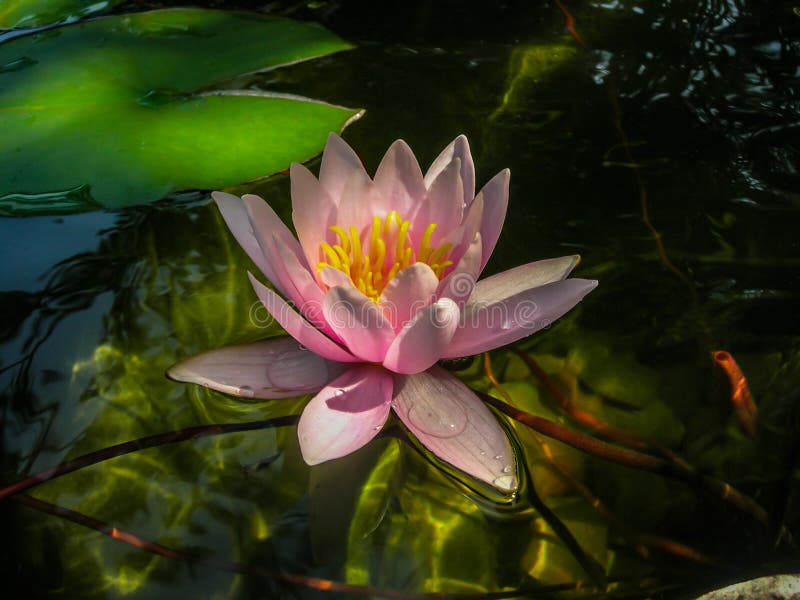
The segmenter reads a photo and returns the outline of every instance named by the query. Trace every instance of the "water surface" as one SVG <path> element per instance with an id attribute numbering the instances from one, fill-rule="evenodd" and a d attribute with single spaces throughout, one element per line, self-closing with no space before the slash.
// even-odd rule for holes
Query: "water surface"
<path id="1" fill-rule="evenodd" d="M 695 470 L 731 484 L 758 502 L 770 516 L 767 526 L 695 485 L 615 465 L 548 441 L 504 417 L 527 471 L 518 497 L 504 499 L 449 472 L 421 451 L 397 424 L 352 457 L 311 469 L 300 458 L 294 428 L 284 417 L 298 414 L 305 400 L 245 402 L 167 380 L 162 373 L 175 361 L 203 350 L 276 334 L 252 295 L 245 271 L 252 268 L 204 191 L 176 195 L 150 206 L 66 216 L 0 219 L 2 327 L 0 331 L 3 485 L 89 452 L 149 435 L 201 425 L 279 419 L 271 426 L 153 447 L 103 462 L 33 488 L 31 496 L 187 554 L 167 559 L 57 516 L 6 499 L 0 512 L 5 533 L 1 569 L 8 589 L 28 589 L 32 598 L 279 598 L 345 596 L 344 592 L 316 592 L 309 580 L 281 581 L 276 572 L 350 583 L 377 597 L 381 591 L 477 593 L 578 586 L 588 595 L 600 594 L 599 572 L 607 574 L 610 596 L 684 598 L 716 584 L 762 573 L 797 569 L 798 496 L 795 483 L 800 373 L 800 227 L 798 67 L 800 20 L 790 3 L 704 0 L 700 2 L 562 2 L 574 20 L 574 36 L 558 3 L 505 2 L 476 11 L 459 2 L 207 3 L 273 12 L 320 23 L 358 46 L 351 51 L 277 71 L 238 78 L 225 86 L 297 93 L 368 110 L 344 135 L 372 172 L 391 141 L 403 137 L 426 166 L 453 137 L 465 132 L 474 151 L 479 186 L 504 167 L 512 168 L 510 214 L 487 273 L 537 259 L 579 252 L 584 258 L 576 274 L 600 280 L 600 286 L 568 317 L 520 345 L 583 410 L 678 452 Z M 518 407 L 564 422 L 545 391 L 516 355 L 501 350 L 490 356 L 495 371 Z M 757 440 L 744 436 L 732 410 L 728 382 L 708 354 L 728 350 L 741 365 L 761 414 Z M 234 189 L 262 195 L 289 222 L 289 181 L 282 175 Z M 479 390 L 491 391 L 480 357 L 461 375 Z M 568 529 L 579 548 L 571 547 L 557 523 Z M 132 1 L 116 10 L 140 10 Z M 548 452 L 563 469 L 554 473 Z"/>

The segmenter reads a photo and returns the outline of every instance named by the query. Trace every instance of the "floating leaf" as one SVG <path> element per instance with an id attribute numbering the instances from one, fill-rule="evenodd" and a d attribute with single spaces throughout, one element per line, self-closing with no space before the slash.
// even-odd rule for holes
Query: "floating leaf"
<path id="1" fill-rule="evenodd" d="M 5 0 L 0 8 L 0 28 L 35 27 L 57 22 L 75 20 L 91 14 L 99 13 L 120 3 L 124 0 Z"/>
<path id="2" fill-rule="evenodd" d="M 252 91 L 206 91 L 209 86 L 239 74 L 280 66 L 346 49 L 349 45 L 322 28 L 311 24 L 245 13 L 190 9 L 173 9 L 110 17 L 29 35 L 0 46 L 0 152 L 5 157 L 0 166 L 0 215 L 85 210 L 102 206 L 112 208 L 156 200 L 178 189 L 222 187 L 261 177 L 286 168 L 293 161 L 306 160 L 320 151 L 330 130 L 339 131 L 359 112 L 303 98 Z"/>

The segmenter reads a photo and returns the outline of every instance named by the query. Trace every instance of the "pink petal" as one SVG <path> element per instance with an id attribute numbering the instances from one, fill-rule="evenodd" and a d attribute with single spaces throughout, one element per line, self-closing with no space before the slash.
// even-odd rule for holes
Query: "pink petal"
<path id="1" fill-rule="evenodd" d="M 381 215 L 393 210 L 398 212 L 405 220 L 409 217 L 426 196 L 426 190 L 418 163 L 409 146 L 402 140 L 397 140 L 388 149 L 376 171 L 374 181 L 379 194 L 379 206 L 373 206 L 375 213 Z"/>
<path id="2" fill-rule="evenodd" d="M 382 312 L 391 325 L 394 331 L 398 331 L 420 310 L 434 301 L 434 297 L 439 281 L 432 269 L 426 263 L 415 263 L 399 272 L 386 286 L 381 295 L 379 305 Z"/>
<path id="3" fill-rule="evenodd" d="M 359 360 L 350 353 L 310 324 L 279 296 L 255 279 L 252 274 L 248 273 L 252 285 L 257 295 L 267 310 L 286 331 L 301 344 L 317 354 L 332 361 L 345 362 L 359 362 Z"/>
<path id="4" fill-rule="evenodd" d="M 277 278 L 270 262 L 266 259 L 254 233 L 253 227 L 242 199 L 231 194 L 215 191 L 212 196 L 227 225 L 242 248 L 265 276 L 273 283 Z"/>
<path id="5" fill-rule="evenodd" d="M 335 133 L 330 133 L 322 156 L 319 181 L 333 202 L 338 205 L 346 183 L 356 171 L 368 177 L 359 158 L 349 145 Z"/>
<path id="6" fill-rule="evenodd" d="M 266 201 L 257 195 L 245 194 L 242 199 L 252 224 L 254 233 L 257 239 L 269 236 L 274 236 L 280 239 L 305 267 L 308 268 L 302 249 L 298 241 L 289 229 L 278 216 Z"/>
<path id="7" fill-rule="evenodd" d="M 549 325 L 572 308 L 597 285 L 596 281 L 580 279 L 567 279 L 532 288 L 493 302 L 484 302 L 475 299 L 477 288 L 462 314 L 462 322 L 444 353 L 442 358 L 452 358 L 471 355 L 490 350 L 515 342 Z"/>
<path id="8" fill-rule="evenodd" d="M 333 201 L 320 183 L 306 167 L 297 163 L 293 163 L 290 170 L 292 205 L 292 220 L 310 269 L 315 269 L 320 259 L 320 244 L 324 242 L 330 242 L 332 237 L 329 227 L 333 225 L 335 206 Z"/>
<path id="9" fill-rule="evenodd" d="M 333 221 L 348 233 L 351 226 L 355 227 L 360 235 L 366 228 L 372 224 L 372 220 L 376 213 L 372 207 L 376 202 L 378 193 L 373 182 L 364 171 L 357 171 L 352 173 L 343 188 L 340 201 Z"/>
<path id="10" fill-rule="evenodd" d="M 254 228 L 254 235 L 273 274 L 272 284 L 297 306 L 304 315 L 314 315 L 309 319 L 317 326 L 324 325 L 324 319 L 321 312 L 322 291 L 309 271 L 306 260 L 297 241 L 265 202 L 256 195 L 244 195 L 243 200 L 252 223 L 262 223 L 262 225 Z"/>
<path id="11" fill-rule="evenodd" d="M 463 220 L 461 226 L 450 232 L 442 241 L 452 244 L 453 248 L 448 258 L 457 265 L 474 240 L 475 236 L 480 230 L 483 215 L 484 203 L 483 196 L 479 195 L 468 208 Z"/>
<path id="12" fill-rule="evenodd" d="M 415 243 L 419 243 L 420 238 L 429 224 L 435 223 L 437 226 L 431 238 L 431 246 L 438 246 L 442 238 L 460 224 L 465 204 L 463 193 L 463 186 L 460 173 L 460 158 L 455 158 L 438 176 L 432 183 L 428 190 L 427 197 L 420 205 L 412 220 L 411 233 Z"/>
<path id="13" fill-rule="evenodd" d="M 397 415 L 422 444 L 439 458 L 472 476 L 507 492 L 516 491 L 518 484 L 515 457 L 504 430 L 488 408 L 461 381 L 439 367 L 433 367 L 427 371 L 409 376 L 396 376 L 393 406 Z"/>
<path id="14" fill-rule="evenodd" d="M 302 260 L 295 254 L 287 246 L 278 236 L 272 235 L 268 247 L 273 251 L 275 269 L 281 279 L 285 281 L 287 288 L 290 284 L 296 291 L 296 298 L 292 297 L 302 312 L 303 302 L 321 302 L 323 293 L 316 281 L 312 276 L 304 259 Z"/>
<path id="15" fill-rule="evenodd" d="M 394 333 L 390 323 L 385 319 L 377 305 L 350 284 L 349 286 L 339 286 L 331 288 L 325 295 L 322 308 L 325 318 L 330 326 L 345 343 L 350 352 L 366 362 L 378 363 L 382 361 L 389 345 L 394 337 Z"/>
<path id="16" fill-rule="evenodd" d="M 246 195 L 241 198 L 241 204 L 250 224 L 250 234 L 256 242 L 261 252 L 261 262 L 259 266 L 270 281 L 282 294 L 290 298 L 295 302 L 302 301 L 297 296 L 297 292 L 286 277 L 285 271 L 281 263 L 277 258 L 271 242 L 273 235 L 278 236 L 285 241 L 289 250 L 298 256 L 302 256 L 299 244 L 285 225 L 266 202 L 260 197 L 253 195 Z M 215 199 L 221 197 L 220 193 Z M 301 258 L 304 263 L 305 258 Z"/>
<path id="17" fill-rule="evenodd" d="M 482 242 L 480 234 L 476 232 L 472 241 L 454 269 L 445 277 L 441 280 L 435 296 L 450 298 L 463 310 L 466 303 L 472 294 L 475 287 L 480 268 L 482 257 Z"/>
<path id="18" fill-rule="evenodd" d="M 291 298 L 302 315 L 312 324 L 337 342 L 341 341 L 335 333 L 329 326 L 322 311 L 324 292 L 308 270 L 299 260 L 296 255 L 289 250 L 281 240 L 273 236 L 270 247 L 271 255 L 277 258 L 274 267 L 280 280 L 284 282 L 284 286 L 287 290 L 291 290 L 287 295 Z"/>
<path id="19" fill-rule="evenodd" d="M 298 433 L 302 455 L 307 464 L 313 465 L 347 455 L 359 449 L 376 436 L 387 419 L 390 408 L 393 384 L 392 378 L 383 368 L 372 366 L 354 366 L 324 388 L 311 400 L 302 413 L 298 426 Z"/>
<path id="20" fill-rule="evenodd" d="M 231 346 L 205 352 L 178 363 L 168 369 L 167 374 L 173 380 L 202 385 L 221 392 L 247 398 L 271 399 L 292 397 L 318 391 L 342 372 L 342 366 L 338 363 L 328 361 L 308 350 L 300 347 L 296 340 L 290 337 L 283 337 L 242 345 Z"/>
<path id="21" fill-rule="evenodd" d="M 481 270 L 485 267 L 495 247 L 504 223 L 507 211 L 509 191 L 510 169 L 503 169 L 484 186 L 479 194 L 484 199 L 483 217 L 480 230 L 483 242 L 483 255 Z"/>
<path id="22" fill-rule="evenodd" d="M 329 288 L 339 286 L 346 286 L 353 285 L 349 276 L 345 273 L 333 267 L 325 267 L 320 273 L 320 277 L 323 283 Z"/>
<path id="23" fill-rule="evenodd" d="M 541 260 L 529 263 L 501 272 L 479 281 L 469 303 L 480 304 L 492 304 L 526 290 L 565 279 L 580 261 L 580 255 L 569 255 L 561 257 Z"/>
<path id="24" fill-rule="evenodd" d="M 443 298 L 419 311 L 411 322 L 403 328 L 388 348 L 383 363 L 386 368 L 397 373 L 412 374 L 422 372 L 435 364 L 449 344 L 459 324 L 460 311 L 455 303 L 448 298 Z"/>
<path id="25" fill-rule="evenodd" d="M 469 205 L 472 201 L 475 195 L 475 175 L 474 166 L 467 138 L 463 135 L 459 135 L 451 144 L 446 147 L 434 161 L 425 176 L 424 181 L 426 188 L 430 189 L 433 182 L 446 167 L 456 158 L 460 158 L 460 173 L 463 186 L 463 195 L 464 201 Z"/>

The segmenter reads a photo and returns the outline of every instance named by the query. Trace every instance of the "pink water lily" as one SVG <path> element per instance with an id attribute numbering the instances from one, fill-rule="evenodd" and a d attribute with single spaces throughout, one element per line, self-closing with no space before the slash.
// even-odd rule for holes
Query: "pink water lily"
<path id="1" fill-rule="evenodd" d="M 233 395 L 266 399 L 315 394 L 303 411 L 297 428 L 304 461 L 312 465 L 347 455 L 362 447 L 378 434 L 392 411 L 428 450 L 455 467 L 502 490 L 513 491 L 517 486 L 516 462 L 506 434 L 492 413 L 465 384 L 438 365 L 436 361 L 481 353 L 518 340 L 546 326 L 572 308 L 597 285 L 595 280 L 565 279 L 578 262 L 576 255 L 530 263 L 478 281 L 500 234 L 507 208 L 510 171 L 502 170 L 475 195 L 474 166 L 466 137 L 460 135 L 438 156 L 424 176 L 409 146 L 400 139 L 390 147 L 371 180 L 354 151 L 339 137 L 331 133 L 323 154 L 318 180 L 301 164 L 291 165 L 292 218 L 297 239 L 265 201 L 255 195 L 235 196 L 217 191 L 212 195 L 232 233 L 279 294 L 249 275 L 255 292 L 270 314 L 291 336 L 209 351 L 175 365 L 167 372 L 173 379 L 201 384 Z"/>

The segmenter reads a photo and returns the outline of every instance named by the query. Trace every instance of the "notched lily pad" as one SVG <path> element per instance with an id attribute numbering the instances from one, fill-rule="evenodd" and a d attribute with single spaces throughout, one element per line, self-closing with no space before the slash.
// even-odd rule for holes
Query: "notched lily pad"
<path id="1" fill-rule="evenodd" d="M 52 213 L 94 209 L 98 205 L 111 208 L 154 201 L 178 189 L 223 187 L 262 177 L 287 168 L 291 162 L 307 160 L 322 150 L 328 131 L 340 131 L 361 112 L 300 97 L 251 91 L 207 91 L 216 83 L 244 73 L 274 68 L 346 49 L 350 46 L 318 25 L 238 12 L 191 9 L 171 9 L 110 17 L 37 33 L 0 45 L 0 149 L 0 214 Z"/>

